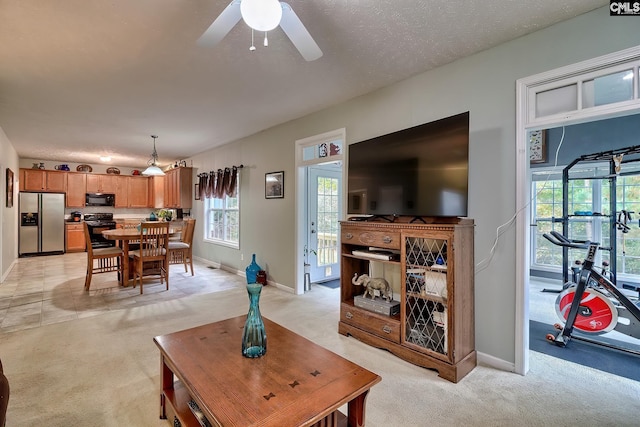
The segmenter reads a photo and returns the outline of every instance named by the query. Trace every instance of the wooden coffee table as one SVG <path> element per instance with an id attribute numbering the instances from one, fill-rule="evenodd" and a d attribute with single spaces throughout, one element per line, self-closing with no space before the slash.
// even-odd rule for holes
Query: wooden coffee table
<path id="1" fill-rule="evenodd" d="M 175 425 L 199 427 L 201 425 L 189 407 L 189 402 L 195 403 L 212 426 L 327 426 L 364 426 L 366 397 L 370 388 L 381 381 L 381 377 L 341 357 L 269 320 L 264 318 L 267 335 L 267 354 L 260 358 L 250 359 L 241 355 L 241 337 L 246 315 L 230 319 L 156 337 L 154 341 L 161 351 L 160 417 Z M 348 415 L 344 415 L 337 409 L 344 404 L 348 404 Z"/>

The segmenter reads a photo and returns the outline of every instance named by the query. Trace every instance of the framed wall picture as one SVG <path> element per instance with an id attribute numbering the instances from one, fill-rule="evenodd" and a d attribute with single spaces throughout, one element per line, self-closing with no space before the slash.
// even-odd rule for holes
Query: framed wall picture
<path id="1" fill-rule="evenodd" d="M 532 164 L 543 163 L 547 163 L 547 150 L 546 143 L 545 130 L 537 130 L 530 133 L 529 141 L 530 163 Z"/>
<path id="2" fill-rule="evenodd" d="M 200 194 L 199 187 L 199 183 L 195 183 L 197 184 L 194 184 L 194 199 L 196 200 L 200 200 Z"/>
<path id="3" fill-rule="evenodd" d="M 6 170 L 6 208 L 13 208 L 14 192 L 14 175 L 13 171 L 8 167 Z"/>
<path id="4" fill-rule="evenodd" d="M 265 199 L 284 198 L 284 174 L 283 170 L 278 172 L 271 172 L 265 174 Z"/>

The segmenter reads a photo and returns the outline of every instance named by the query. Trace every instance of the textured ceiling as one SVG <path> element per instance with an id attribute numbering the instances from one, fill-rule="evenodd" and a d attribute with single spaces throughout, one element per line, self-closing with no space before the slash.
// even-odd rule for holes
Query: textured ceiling
<path id="1" fill-rule="evenodd" d="M 325 54 L 319 60 L 306 62 L 279 27 L 269 33 L 269 48 L 256 41 L 257 51 L 249 52 L 251 32 L 242 21 L 215 47 L 199 47 L 196 41 L 228 4 L 229 0 L 1 0 L 0 11 L 0 125 L 22 158 L 97 164 L 99 155 L 110 154 L 114 165 L 137 167 L 145 165 L 152 149 L 151 134 L 158 134 L 159 163 L 164 165 L 319 110 L 608 4 L 601 0 L 287 0 Z"/>

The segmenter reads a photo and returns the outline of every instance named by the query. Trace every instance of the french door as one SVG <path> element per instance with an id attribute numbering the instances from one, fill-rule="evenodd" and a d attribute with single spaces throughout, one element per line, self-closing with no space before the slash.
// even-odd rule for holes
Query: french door
<path id="1" fill-rule="evenodd" d="M 342 216 L 342 198 L 341 194 L 342 184 L 341 180 L 342 174 L 340 167 L 333 164 L 308 167 L 307 192 L 308 211 L 307 242 L 307 262 L 310 266 L 310 274 L 311 282 L 320 282 L 334 279 L 339 277 L 339 220 Z"/>

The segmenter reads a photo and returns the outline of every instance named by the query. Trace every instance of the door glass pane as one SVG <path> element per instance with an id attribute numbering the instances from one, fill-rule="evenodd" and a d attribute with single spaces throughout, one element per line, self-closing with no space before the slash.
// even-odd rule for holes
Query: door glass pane
<path id="1" fill-rule="evenodd" d="M 337 263 L 338 247 L 338 226 L 339 214 L 338 210 L 339 194 L 338 189 L 340 180 L 327 177 L 318 177 L 317 186 L 318 184 L 318 220 L 317 233 L 318 243 L 317 258 L 318 266 L 324 266 Z"/>

